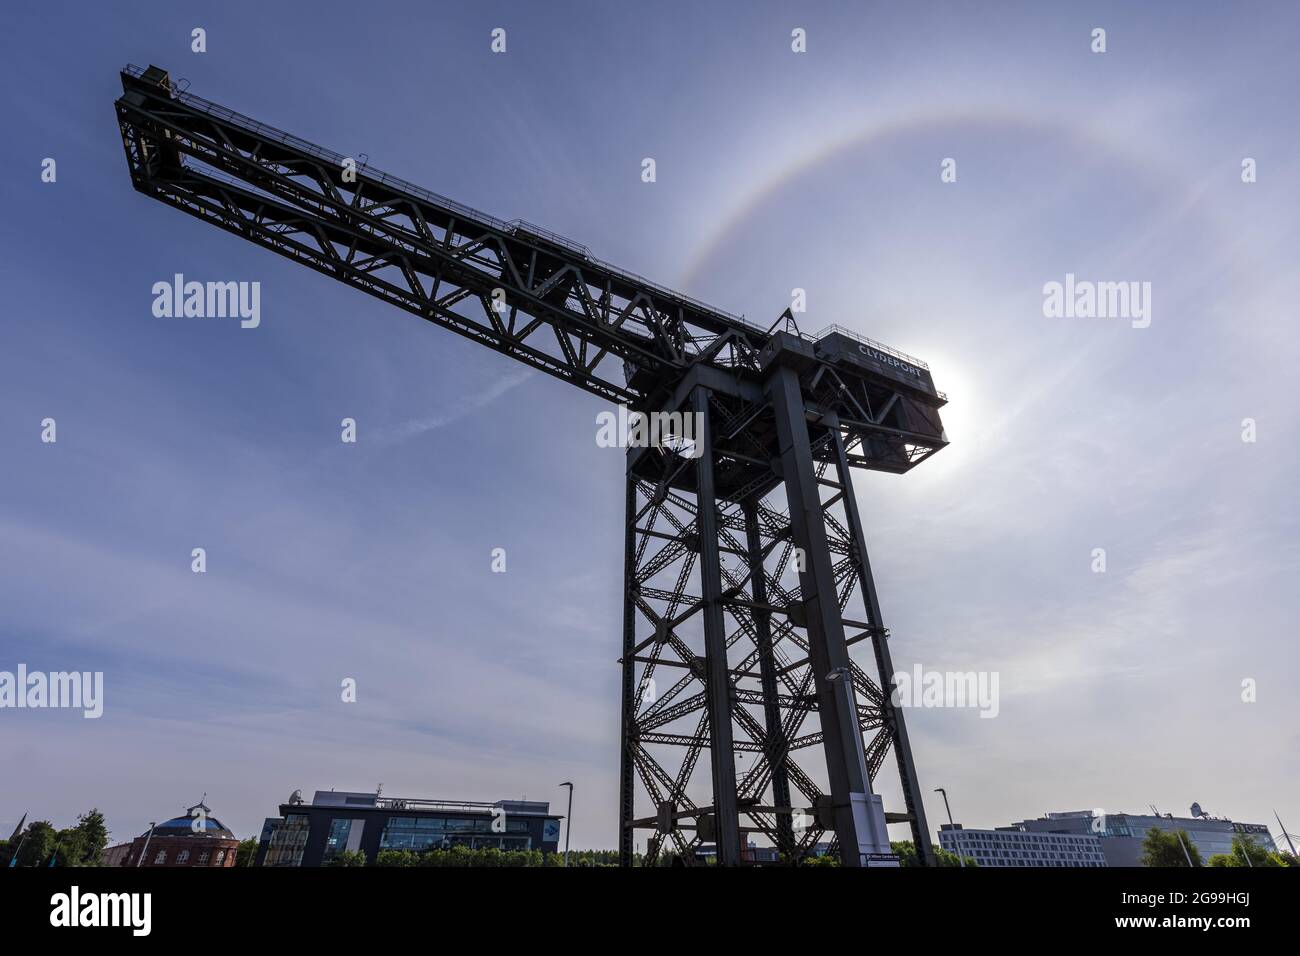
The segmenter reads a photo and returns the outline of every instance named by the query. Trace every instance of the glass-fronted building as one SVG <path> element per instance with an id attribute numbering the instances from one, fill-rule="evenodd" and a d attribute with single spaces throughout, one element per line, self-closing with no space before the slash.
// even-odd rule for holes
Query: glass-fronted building
<path id="1" fill-rule="evenodd" d="M 317 791 L 309 804 L 296 797 L 280 807 L 281 817 L 268 819 L 263 828 L 256 861 L 259 866 L 328 866 L 344 851 L 361 851 L 372 864 L 382 850 L 424 851 L 462 846 L 475 849 L 536 850 L 551 854 L 558 849 L 562 817 L 550 813 L 548 802 L 502 800 L 492 803 L 385 797 L 377 793 Z"/>

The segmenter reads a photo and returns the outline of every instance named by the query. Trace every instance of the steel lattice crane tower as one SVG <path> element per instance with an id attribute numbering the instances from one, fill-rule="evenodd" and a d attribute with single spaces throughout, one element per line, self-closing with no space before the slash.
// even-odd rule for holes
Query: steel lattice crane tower
<path id="1" fill-rule="evenodd" d="M 585 247 L 521 221 L 503 221 L 364 166 L 349 174 L 348 159 L 173 87 L 164 69 L 127 67 L 116 109 L 133 184 L 136 190 L 581 388 L 642 413 L 691 413 L 696 433 L 627 452 L 620 790 L 620 856 L 630 866 L 636 831 L 647 830 L 647 864 L 669 847 L 690 864 L 711 844 L 721 865 L 745 863 L 749 835 L 763 834 L 793 862 L 829 838 L 844 865 L 866 865 L 888 849 L 886 822 L 908 822 L 922 862 L 933 864 L 931 842 L 902 713 L 891 702 L 893 667 L 851 480 L 853 467 L 902 474 L 946 445 L 938 410 L 946 403 L 923 362 L 838 328 L 807 338 L 790 321 L 767 330 L 594 258 Z M 892 746 L 906 809 L 887 815 L 871 786 Z M 860 644 L 872 650 L 874 676 L 850 654 Z"/>

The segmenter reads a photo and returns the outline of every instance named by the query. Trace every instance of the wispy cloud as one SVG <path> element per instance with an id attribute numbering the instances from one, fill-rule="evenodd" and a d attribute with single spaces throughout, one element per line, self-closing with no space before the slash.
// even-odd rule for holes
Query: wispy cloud
<path id="1" fill-rule="evenodd" d="M 533 377 L 534 371 L 523 369 L 503 375 L 480 392 L 457 400 L 444 411 L 428 416 L 382 426 L 375 430 L 375 440 L 387 445 L 399 444 L 422 434 L 442 428 L 461 420 L 496 400 Z"/>

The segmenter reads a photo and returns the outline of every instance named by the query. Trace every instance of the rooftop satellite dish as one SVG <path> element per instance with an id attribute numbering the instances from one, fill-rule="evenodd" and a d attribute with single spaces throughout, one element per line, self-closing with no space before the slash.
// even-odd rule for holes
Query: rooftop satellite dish
<path id="1" fill-rule="evenodd" d="M 1202 809 L 1198 802 L 1194 802 L 1190 808 L 1191 816 L 1194 818 L 1204 817 L 1206 815 Z"/>
<path id="2" fill-rule="evenodd" d="M 288 801 L 289 805 L 300 805 L 304 802 L 303 799 L 301 789 L 296 789 L 291 795 Z"/>

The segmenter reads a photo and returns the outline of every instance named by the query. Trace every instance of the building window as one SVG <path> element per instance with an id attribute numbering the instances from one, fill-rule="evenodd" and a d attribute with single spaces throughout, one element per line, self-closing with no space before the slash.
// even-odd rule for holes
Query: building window
<path id="1" fill-rule="evenodd" d="M 179 864 L 184 864 L 188 862 L 190 854 L 189 850 L 181 850 L 178 854 L 176 862 Z"/>
<path id="2" fill-rule="evenodd" d="M 198 865 L 206 865 L 209 858 L 209 854 L 207 850 L 202 851 L 198 860 Z"/>
<path id="3" fill-rule="evenodd" d="M 329 863 L 340 853 L 347 849 L 354 819 L 348 818 L 336 818 L 331 821 L 330 828 L 323 856 L 323 863 Z"/>
<path id="4" fill-rule="evenodd" d="M 300 866 L 307 839 L 310 831 L 309 821 L 305 815 L 293 814 L 287 816 L 283 822 L 274 826 L 270 837 L 267 852 L 263 861 L 263 866 Z"/>
<path id="5" fill-rule="evenodd" d="M 486 818 L 467 818 L 447 817 L 444 823 L 445 829 L 450 832 L 486 832 L 490 830 L 490 820 Z"/>
<path id="6" fill-rule="evenodd" d="M 528 820 L 505 820 L 505 836 L 493 832 L 491 818 L 425 817 L 414 818 L 393 816 L 387 820 L 380 839 L 380 849 L 399 849 L 417 852 L 457 845 L 480 847 L 492 846 L 507 849 L 527 849 L 532 846 Z M 340 831 L 340 840 L 346 843 L 346 831 Z M 941 835 L 941 841 L 948 838 Z"/>
<path id="7" fill-rule="evenodd" d="M 216 865 L 219 866 L 223 865 L 225 858 L 226 854 L 226 850 L 218 850 L 215 862 Z"/>
<path id="8" fill-rule="evenodd" d="M 395 817 L 389 819 L 381 835 L 380 849 L 398 849 L 419 852 L 441 846 L 446 836 L 442 818 L 413 818 Z"/>
<path id="9" fill-rule="evenodd" d="M 166 861 L 166 850 L 159 850 L 155 858 L 153 865 L 165 865 Z"/>

